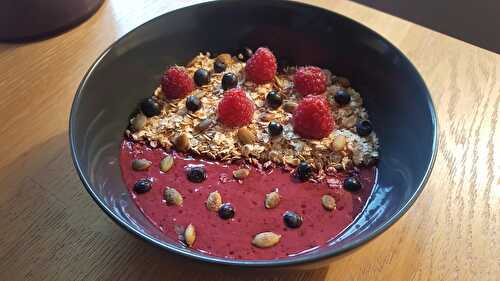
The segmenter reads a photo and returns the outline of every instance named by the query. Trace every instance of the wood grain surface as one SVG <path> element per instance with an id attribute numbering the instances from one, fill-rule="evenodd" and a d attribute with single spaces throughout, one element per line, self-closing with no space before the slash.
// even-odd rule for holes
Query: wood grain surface
<path id="1" fill-rule="evenodd" d="M 76 174 L 70 158 L 67 132 L 70 107 L 77 85 L 92 62 L 106 47 L 126 32 L 157 15 L 199 1 L 125 0 L 108 0 L 90 20 L 62 35 L 43 41 L 24 44 L 0 44 L 0 280 L 374 280 L 500 280 L 500 56 L 416 25 L 351 2 L 341 1 L 310 1 L 310 3 L 331 9 L 363 23 L 386 37 L 407 55 L 423 76 L 432 94 L 437 109 L 440 126 L 439 153 L 430 181 L 413 207 L 390 229 L 359 249 L 352 251 L 333 262 L 329 267 L 310 272 L 260 273 L 219 271 L 179 265 L 164 253 L 127 233 L 107 218 L 84 190 Z"/>

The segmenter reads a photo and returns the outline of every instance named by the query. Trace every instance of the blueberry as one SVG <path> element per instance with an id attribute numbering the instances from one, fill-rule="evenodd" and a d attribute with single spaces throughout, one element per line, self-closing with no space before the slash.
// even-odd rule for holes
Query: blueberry
<path id="1" fill-rule="evenodd" d="M 203 182 L 206 178 L 206 173 L 204 167 L 198 166 L 196 167 L 190 167 L 187 171 L 187 176 L 188 180 L 192 182 L 199 183 Z"/>
<path id="2" fill-rule="evenodd" d="M 302 181 L 307 181 L 312 175 L 312 170 L 311 166 L 307 163 L 305 162 L 301 162 L 298 166 L 296 170 L 297 177 Z"/>
<path id="3" fill-rule="evenodd" d="M 205 69 L 201 68 L 197 70 L 196 71 L 194 74 L 194 80 L 197 86 L 202 86 L 208 84 L 210 80 L 210 73 Z"/>
<path id="4" fill-rule="evenodd" d="M 189 111 L 194 112 L 200 109 L 202 106 L 201 102 L 198 97 L 194 96 L 188 96 L 186 99 L 186 107 Z"/>
<path id="5" fill-rule="evenodd" d="M 253 52 L 250 48 L 246 47 L 245 47 L 241 49 L 238 56 L 239 59 L 246 62 L 253 54 Z"/>
<path id="6" fill-rule="evenodd" d="M 214 64 L 214 71 L 215 73 L 219 73 L 223 72 L 226 68 L 226 64 L 223 62 L 219 60 L 216 60 Z"/>
<path id="7" fill-rule="evenodd" d="M 335 102 L 340 105 L 342 106 L 346 105 L 350 102 L 351 98 L 349 94 L 345 91 L 343 90 L 339 90 L 335 93 L 334 98 Z"/>
<path id="8" fill-rule="evenodd" d="M 271 91 L 267 94 L 266 99 L 266 101 L 269 107 L 273 108 L 271 109 L 276 109 L 282 105 L 283 99 L 281 95 L 275 91 Z"/>
<path id="9" fill-rule="evenodd" d="M 147 98 L 143 100 L 142 100 L 140 104 L 140 108 L 143 113 L 148 117 L 151 117 L 156 116 L 160 114 L 160 109 L 158 104 L 151 98 Z"/>
<path id="10" fill-rule="evenodd" d="M 139 179 L 134 185 L 134 186 L 133 190 L 137 193 L 143 193 L 147 192 L 151 189 L 152 183 L 149 179 Z"/>
<path id="11" fill-rule="evenodd" d="M 229 203 L 225 203 L 223 204 L 222 204 L 218 211 L 218 213 L 219 217 L 226 220 L 231 218 L 234 217 L 235 213 L 234 207 Z"/>
<path id="12" fill-rule="evenodd" d="M 222 78 L 222 87 L 225 91 L 226 90 L 236 87 L 238 82 L 238 79 L 236 75 L 232 73 L 225 73 Z"/>
<path id="13" fill-rule="evenodd" d="M 285 225 L 291 228 L 297 228 L 301 226 L 303 221 L 303 217 L 292 211 L 287 211 L 283 214 L 283 218 Z"/>
<path id="14" fill-rule="evenodd" d="M 361 185 L 361 184 L 357 178 L 352 176 L 347 178 L 346 178 L 343 183 L 343 188 L 349 191 L 354 192 L 360 190 L 362 186 Z"/>
<path id="15" fill-rule="evenodd" d="M 356 131 L 358 135 L 363 137 L 366 136 L 367 136 L 372 132 L 373 128 L 371 123 L 367 120 L 363 120 L 356 124 Z"/>
<path id="16" fill-rule="evenodd" d="M 283 131 L 283 127 L 280 123 L 273 121 L 269 123 L 268 128 L 269 134 L 272 136 L 277 136 L 281 135 Z"/>

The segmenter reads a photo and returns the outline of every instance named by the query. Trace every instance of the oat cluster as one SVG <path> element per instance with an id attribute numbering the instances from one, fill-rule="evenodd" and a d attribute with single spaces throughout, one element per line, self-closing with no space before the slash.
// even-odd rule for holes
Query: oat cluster
<path id="1" fill-rule="evenodd" d="M 245 63 L 227 54 L 222 54 L 217 57 L 226 63 L 227 67 L 223 73 L 213 73 L 214 59 L 207 53 L 196 56 L 184 69 L 192 76 L 197 69 L 204 68 L 211 72 L 210 82 L 194 90 L 190 95 L 195 95 L 202 101 L 202 108 L 193 113 L 186 110 L 186 99 L 168 100 L 164 98 L 160 86 L 154 91 L 153 99 L 160 105 L 161 113 L 157 116 L 147 118 L 141 113 L 130 120 L 132 125 L 126 133 L 132 140 L 144 142 L 153 147 L 175 148 L 194 155 L 225 162 L 245 160 L 254 165 L 267 167 L 278 165 L 293 167 L 304 161 L 308 162 L 320 175 L 341 169 L 348 169 L 354 166 L 368 165 L 378 157 L 378 141 L 374 132 L 363 138 L 356 133 L 356 124 L 362 120 L 368 120 L 368 114 L 364 108 L 360 94 L 350 87 L 349 82 L 344 78 L 333 76 L 329 70 L 323 70 L 327 76 L 327 89 L 326 93 L 337 126 L 330 135 L 320 140 L 304 139 L 294 133 L 291 121 L 293 111 L 302 97 L 294 91 L 292 78 L 296 68 L 290 67 L 276 76 L 273 82 L 259 85 L 245 80 Z M 217 122 L 217 106 L 224 93 L 221 87 L 222 75 L 227 72 L 235 73 L 239 79 L 238 84 L 255 103 L 256 108 L 251 125 L 243 128 L 227 128 Z M 266 106 L 266 94 L 272 90 L 276 91 L 284 97 L 283 105 L 276 110 Z M 350 103 L 341 107 L 334 102 L 334 95 L 338 89 L 344 89 L 351 97 Z M 283 124 L 283 134 L 278 137 L 271 137 L 267 130 L 270 120 Z M 140 126 L 132 126 L 140 122 Z"/>

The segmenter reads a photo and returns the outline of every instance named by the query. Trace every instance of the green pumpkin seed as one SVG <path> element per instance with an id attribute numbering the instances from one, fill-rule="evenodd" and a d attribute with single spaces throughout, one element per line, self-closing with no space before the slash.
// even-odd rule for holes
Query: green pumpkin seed
<path id="1" fill-rule="evenodd" d="M 275 245 L 280 241 L 281 235 L 277 234 L 273 232 L 263 232 L 254 236 L 252 243 L 254 245 L 260 248 L 267 248 L 271 247 Z"/>
<path id="2" fill-rule="evenodd" d="M 251 144 L 255 142 L 255 136 L 248 128 L 244 127 L 243 127 L 239 129 L 237 133 L 239 139 L 241 143 L 246 144 Z"/>
<path id="3" fill-rule="evenodd" d="M 165 173 L 169 171 L 172 167 L 174 163 L 174 159 L 171 155 L 167 155 L 166 157 L 161 160 L 160 165 L 160 170 Z"/>
<path id="4" fill-rule="evenodd" d="M 270 209 L 272 209 L 278 206 L 280 201 L 280 196 L 278 192 L 277 191 L 273 191 L 273 192 L 266 194 L 265 199 L 265 208 Z"/>
<path id="5" fill-rule="evenodd" d="M 328 195 L 323 195 L 321 199 L 322 204 L 325 209 L 329 211 L 334 210 L 336 207 L 336 202 L 334 198 L 332 196 Z"/>
<path id="6" fill-rule="evenodd" d="M 233 171 L 233 177 L 240 180 L 245 178 L 250 174 L 250 170 L 248 169 L 242 168 L 244 169 L 240 169 Z"/>
<path id="7" fill-rule="evenodd" d="M 332 143 L 332 147 L 334 150 L 338 152 L 344 150 L 346 146 L 347 142 L 347 138 L 344 136 L 342 135 L 338 135 L 334 137 L 334 139 Z"/>
<path id="8" fill-rule="evenodd" d="M 173 188 L 167 187 L 164 191 L 164 198 L 166 202 L 167 205 L 173 205 L 178 206 L 182 205 L 183 201 L 182 195 L 175 189 Z"/>
<path id="9" fill-rule="evenodd" d="M 222 204 L 222 199 L 220 193 L 217 191 L 215 191 L 210 193 L 206 202 L 206 206 L 208 210 L 213 211 L 215 212 L 219 210 L 219 209 Z"/>
<path id="10" fill-rule="evenodd" d="M 148 160 L 144 159 L 134 159 L 132 162 L 132 166 L 133 170 L 138 171 L 146 170 L 147 169 L 151 166 L 152 162 Z"/>
<path id="11" fill-rule="evenodd" d="M 194 243 L 196 238 L 196 234 L 195 227 L 191 224 L 189 224 L 185 230 L 184 235 L 184 241 L 190 248 Z"/>

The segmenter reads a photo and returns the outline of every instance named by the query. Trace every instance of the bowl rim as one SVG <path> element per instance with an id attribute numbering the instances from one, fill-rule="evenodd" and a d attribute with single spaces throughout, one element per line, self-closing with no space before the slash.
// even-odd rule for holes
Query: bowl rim
<path id="1" fill-rule="evenodd" d="M 228 2 L 238 2 L 243 0 L 223 0 L 221 1 L 211 1 L 199 3 L 172 10 L 155 17 L 139 25 L 123 35 L 102 52 L 87 71 L 77 89 L 71 108 L 69 122 L 69 140 L 72 160 L 79 177 L 88 193 L 101 209 L 116 223 L 127 231 L 159 248 L 164 249 L 173 254 L 177 254 L 196 261 L 226 266 L 232 266 L 248 268 L 267 268 L 296 266 L 325 260 L 337 256 L 368 242 L 385 231 L 403 216 L 418 198 L 428 181 L 436 159 L 438 147 L 438 134 L 439 130 L 435 107 L 429 91 L 425 82 L 415 67 L 402 51 L 378 33 L 362 24 L 348 17 L 331 10 L 322 7 L 300 2 L 279 0 L 268 0 L 267 3 L 319 9 L 336 15 L 366 31 L 374 34 L 376 38 L 393 48 L 409 66 L 411 71 L 415 72 L 417 81 L 423 85 L 426 93 L 425 97 L 430 113 L 433 126 L 432 154 L 424 175 L 415 192 L 402 208 L 386 221 L 365 237 L 354 240 L 340 247 L 320 252 L 314 255 L 299 255 L 295 257 L 270 260 L 246 260 L 228 259 L 206 255 L 202 253 L 180 248 L 170 243 L 162 241 L 147 235 L 132 227 L 118 216 L 101 200 L 84 174 L 80 166 L 75 147 L 76 138 L 74 132 L 76 121 L 76 114 L 79 110 L 80 102 L 83 98 L 86 85 L 95 70 L 111 50 L 142 27 L 152 24 L 169 14 L 180 12 L 186 9 L 200 8 L 210 5 L 219 5 Z"/>

